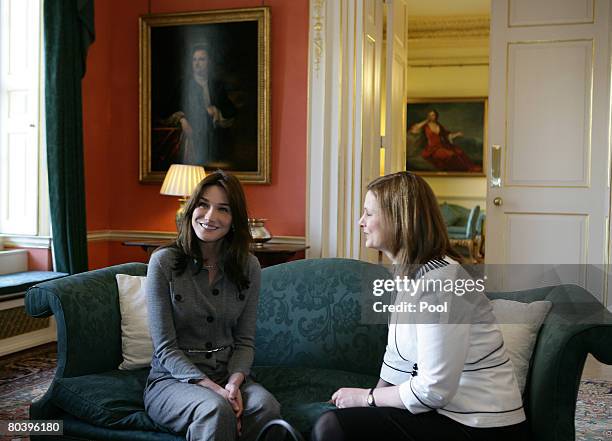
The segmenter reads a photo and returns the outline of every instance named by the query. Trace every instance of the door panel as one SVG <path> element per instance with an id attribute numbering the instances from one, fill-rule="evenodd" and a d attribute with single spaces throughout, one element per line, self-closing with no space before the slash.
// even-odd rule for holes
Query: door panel
<path id="1" fill-rule="evenodd" d="M 570 24 L 587 23 L 593 23 L 593 0 L 567 0 L 563 1 L 555 0 L 510 0 L 508 5 L 509 13 L 509 18 L 508 22 L 510 27 L 525 26 Z"/>
<path id="2" fill-rule="evenodd" d="M 488 173 L 486 263 L 506 265 L 506 269 L 491 274 L 489 289 L 530 288 L 560 280 L 582 284 L 603 300 L 606 296 L 603 271 L 590 272 L 583 266 L 607 264 L 609 195 L 610 67 L 609 42 L 609 2 L 562 0 L 547 1 L 495 0 L 491 10 L 489 108 L 489 139 L 492 159 Z M 510 265 L 527 263 L 532 274 L 528 277 L 510 277 Z M 556 268 L 561 264 L 573 264 L 566 272 Z M 496 180 L 494 170 L 501 170 L 501 179 Z M 548 276 L 564 272 L 564 278 Z M 492 154 L 496 145 L 502 154 Z"/>
<path id="3" fill-rule="evenodd" d="M 558 264 L 587 264 L 588 230 L 588 216 L 583 214 L 543 213 L 530 213 L 526 212 L 512 213 L 506 212 L 507 227 L 506 254 L 505 259 L 508 264 L 539 264 L 543 263 Z M 524 244 L 529 244 L 529 248 L 525 249 Z M 564 240 L 558 241 L 561 236 Z M 552 260 L 550 256 L 555 256 Z"/>
<path id="4" fill-rule="evenodd" d="M 579 41 L 528 43 L 513 43 L 508 45 L 508 70 L 507 91 L 508 119 L 507 146 L 508 164 L 506 185 L 555 186 L 588 186 L 588 180 L 591 120 L 593 63 L 593 40 Z"/>

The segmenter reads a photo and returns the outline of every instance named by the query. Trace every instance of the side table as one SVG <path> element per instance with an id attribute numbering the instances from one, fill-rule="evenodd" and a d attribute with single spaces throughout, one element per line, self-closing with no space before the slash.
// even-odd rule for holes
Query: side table
<path id="1" fill-rule="evenodd" d="M 295 257 L 297 253 L 302 252 L 309 248 L 307 245 L 282 244 L 265 244 L 259 247 L 252 245 L 249 250 L 258 258 L 262 268 L 286 262 Z M 140 247 L 150 256 L 154 250 L 161 246 L 169 244 L 169 240 L 141 240 L 139 241 L 125 241 L 121 243 L 125 246 L 136 246 Z"/>

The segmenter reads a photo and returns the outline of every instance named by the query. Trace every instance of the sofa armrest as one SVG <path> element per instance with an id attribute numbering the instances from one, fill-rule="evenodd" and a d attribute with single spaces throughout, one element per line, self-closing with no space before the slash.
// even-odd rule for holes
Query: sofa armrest
<path id="1" fill-rule="evenodd" d="M 587 291 L 580 287 L 571 285 L 564 285 L 553 288 L 544 298 L 553 302 L 553 308 L 542 327 L 532 356 L 527 393 L 524 400 L 534 439 L 544 441 L 575 440 L 574 418 L 580 380 L 587 355 L 591 353 L 602 362 L 612 365 L 612 315 Z"/>
<path id="2" fill-rule="evenodd" d="M 77 376 L 115 369 L 122 360 L 121 345 L 120 314 L 115 274 L 146 275 L 146 265 L 139 263 L 130 263 L 74 275 L 36 285 L 28 290 L 25 300 L 26 311 L 33 317 L 46 317 L 54 314 L 57 325 L 58 359 L 56 378 Z"/>

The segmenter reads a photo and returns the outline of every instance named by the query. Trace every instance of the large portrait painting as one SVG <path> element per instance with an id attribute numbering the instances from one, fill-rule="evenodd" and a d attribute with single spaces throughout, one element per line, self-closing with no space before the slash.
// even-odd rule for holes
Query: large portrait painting
<path id="1" fill-rule="evenodd" d="M 407 155 L 406 162 L 407 170 L 423 175 L 456 176 L 484 176 L 486 135 L 487 98 L 463 99 L 431 99 L 409 100 L 407 107 Z"/>
<path id="2" fill-rule="evenodd" d="M 270 20 L 268 7 L 254 8 L 192 13 L 147 15 L 140 18 L 140 182 L 148 183 L 161 182 L 171 164 L 201 165 L 208 171 L 220 169 L 232 172 L 244 183 L 270 183 L 270 129 L 269 38 Z"/>

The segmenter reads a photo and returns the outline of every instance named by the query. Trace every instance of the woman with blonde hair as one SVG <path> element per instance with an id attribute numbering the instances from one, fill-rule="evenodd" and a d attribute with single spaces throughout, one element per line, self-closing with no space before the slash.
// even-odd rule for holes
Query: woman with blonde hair
<path id="1" fill-rule="evenodd" d="M 253 440 L 267 422 L 280 417 L 280 406 L 274 397 L 249 376 L 254 356 L 254 343 L 256 316 L 260 284 L 260 264 L 249 251 L 250 236 L 244 192 L 237 178 L 223 172 L 214 172 L 200 182 L 187 203 L 181 218 L 176 242 L 155 252 L 149 262 L 146 286 L 150 328 L 154 351 L 144 396 L 145 409 L 154 422 L 174 432 L 185 434 L 187 440 L 210 441 Z"/>
<path id="2" fill-rule="evenodd" d="M 483 292 L 475 290 L 467 295 L 440 292 L 440 287 L 449 281 L 459 287 L 458 281 L 474 280 L 460 264 L 461 257 L 452 249 L 436 199 L 429 185 L 420 177 L 408 172 L 401 172 L 377 178 L 367 186 L 363 214 L 359 223 L 364 234 L 366 247 L 380 250 L 394 263 L 396 275 L 404 275 L 425 282 L 413 293 L 396 292 L 396 303 L 407 301 L 417 304 L 424 302 L 438 306 L 447 302 L 452 306 L 449 314 L 392 313 L 389 319 L 388 341 L 377 385 L 370 389 L 340 388 L 330 398 L 337 408 L 322 415 L 313 429 L 313 441 L 407 440 L 466 441 L 494 439 L 498 441 L 524 440 L 529 438 L 521 396 L 499 327 L 493 316 L 491 306 Z M 434 286 L 433 291 L 426 291 L 426 286 Z"/>

